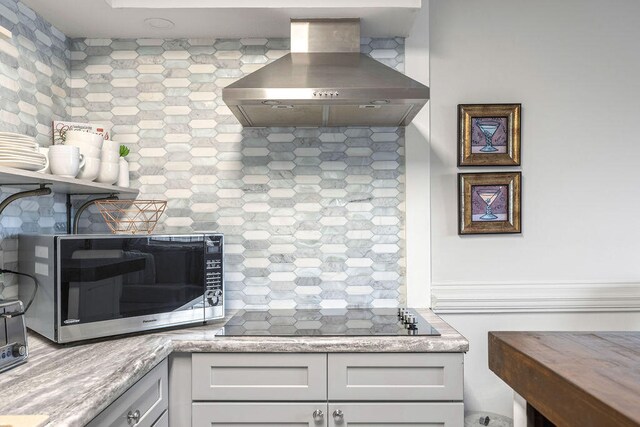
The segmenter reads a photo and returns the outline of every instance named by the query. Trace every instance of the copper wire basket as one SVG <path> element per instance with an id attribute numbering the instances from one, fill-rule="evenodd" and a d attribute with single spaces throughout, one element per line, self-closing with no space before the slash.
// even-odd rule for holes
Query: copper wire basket
<path id="1" fill-rule="evenodd" d="M 156 226 L 159 219 L 166 208 L 167 202 L 159 200 L 102 200 L 95 203 L 108 226 L 114 234 L 151 234 Z"/>

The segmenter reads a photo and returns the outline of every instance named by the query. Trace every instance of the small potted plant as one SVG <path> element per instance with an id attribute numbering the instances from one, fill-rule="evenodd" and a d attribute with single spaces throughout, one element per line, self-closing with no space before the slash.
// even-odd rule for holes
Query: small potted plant
<path id="1" fill-rule="evenodd" d="M 125 157 L 130 153 L 130 149 L 124 145 L 120 145 L 119 154 L 120 152 L 119 167 L 119 174 L 117 182 L 117 185 L 121 187 L 130 187 L 129 170 L 129 165 Z"/>

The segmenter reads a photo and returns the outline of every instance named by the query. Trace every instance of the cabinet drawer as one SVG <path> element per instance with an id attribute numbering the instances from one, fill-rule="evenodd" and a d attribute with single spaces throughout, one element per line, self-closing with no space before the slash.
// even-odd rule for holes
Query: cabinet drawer
<path id="1" fill-rule="evenodd" d="M 132 425 L 139 427 L 151 427 L 168 407 L 168 376 L 167 359 L 154 368 L 103 411 L 86 426 L 91 427 L 128 427 Z M 128 424 L 128 413 L 134 414 L 138 410 L 140 414 L 137 424 Z"/>
<path id="2" fill-rule="evenodd" d="M 254 353 L 216 354 L 197 353 L 192 355 L 192 400 L 227 401 L 293 401 L 326 400 L 327 396 L 326 383 L 326 354 L 294 354 Z"/>
<path id="3" fill-rule="evenodd" d="M 395 353 L 391 354 L 328 354 L 328 400 L 357 401 L 365 400 L 384 401 L 432 401 L 443 400 L 450 401 L 463 399 L 463 353 Z"/>
<path id="4" fill-rule="evenodd" d="M 326 427 L 326 402 L 319 403 L 192 403 L 192 427 L 228 427 L 232 426 L 255 427 Z M 321 411 L 321 414 L 316 413 L 318 420 L 314 420 L 314 411 Z"/>
<path id="5" fill-rule="evenodd" d="M 359 403 L 329 404 L 328 416 L 328 427 L 356 427 L 389 426 L 399 427 L 403 426 L 412 427 L 459 427 L 464 425 L 464 411 L 463 402 L 458 403 Z M 338 411 L 341 411 L 342 417 L 338 416 Z"/>

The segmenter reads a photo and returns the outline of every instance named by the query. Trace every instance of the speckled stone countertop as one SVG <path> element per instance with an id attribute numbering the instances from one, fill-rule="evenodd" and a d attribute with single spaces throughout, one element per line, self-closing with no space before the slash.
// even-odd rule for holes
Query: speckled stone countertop
<path id="1" fill-rule="evenodd" d="M 29 338 L 29 361 L 24 365 L 0 374 L 0 388 L 3 392 L 0 401 L 0 415 L 44 414 L 50 417 L 50 426 L 83 426 L 92 419 L 172 352 L 468 352 L 468 341 L 445 322 L 429 310 L 419 310 L 420 314 L 440 332 L 442 336 L 413 336 L 391 337 L 387 336 L 305 337 L 235 337 L 215 336 L 226 321 L 212 322 L 204 326 L 139 335 L 74 345 L 59 346 L 32 334 Z"/>

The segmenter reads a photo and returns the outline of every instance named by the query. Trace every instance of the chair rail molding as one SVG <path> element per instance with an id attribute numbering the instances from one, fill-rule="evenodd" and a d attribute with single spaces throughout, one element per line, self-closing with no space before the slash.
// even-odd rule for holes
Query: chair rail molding
<path id="1" fill-rule="evenodd" d="M 433 282 L 431 288 L 432 309 L 438 313 L 507 313 L 530 312 L 631 312 L 640 311 L 640 282 L 567 281 L 523 282 Z"/>

